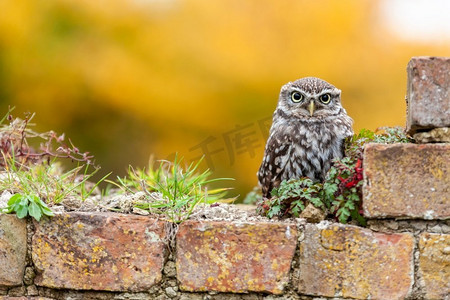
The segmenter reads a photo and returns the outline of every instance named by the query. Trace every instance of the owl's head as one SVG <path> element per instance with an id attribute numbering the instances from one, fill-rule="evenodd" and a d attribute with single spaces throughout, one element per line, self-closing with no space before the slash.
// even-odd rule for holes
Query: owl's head
<path id="1" fill-rule="evenodd" d="M 289 118 L 294 117 L 300 118 L 306 120 L 320 120 L 330 116 L 339 114 L 342 108 L 340 99 L 341 91 L 334 86 L 327 82 L 318 78 L 312 77 L 307 77 L 285 84 L 281 89 L 277 109 L 282 114 Z"/>

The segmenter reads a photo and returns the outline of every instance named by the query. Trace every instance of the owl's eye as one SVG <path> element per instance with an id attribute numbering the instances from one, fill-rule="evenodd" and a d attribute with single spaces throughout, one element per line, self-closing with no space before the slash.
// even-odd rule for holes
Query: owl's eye
<path id="1" fill-rule="evenodd" d="M 292 101 L 296 103 L 301 102 L 304 98 L 303 94 L 302 94 L 299 92 L 293 92 L 291 95 L 291 97 Z"/>
<path id="2" fill-rule="evenodd" d="M 319 99 L 323 104 L 328 104 L 331 100 L 331 98 L 330 94 L 324 94 L 320 96 Z"/>

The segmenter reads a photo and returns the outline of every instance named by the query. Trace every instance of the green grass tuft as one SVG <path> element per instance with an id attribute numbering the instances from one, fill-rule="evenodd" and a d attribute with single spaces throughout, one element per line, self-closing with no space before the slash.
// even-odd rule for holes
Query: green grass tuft
<path id="1" fill-rule="evenodd" d="M 201 160 L 195 163 L 192 163 L 183 168 L 181 164 L 183 160 L 176 157 L 174 162 L 164 161 L 159 161 L 158 165 L 151 159 L 147 169 L 135 169 L 129 166 L 128 175 L 125 177 L 117 179 L 118 185 L 124 192 L 135 193 L 140 191 L 145 193 L 146 197 L 145 201 L 135 203 L 136 208 L 147 210 L 151 213 L 164 215 L 169 220 L 175 223 L 179 223 L 189 218 L 196 206 L 201 203 L 208 204 L 212 204 L 219 201 L 224 202 L 230 202 L 235 199 L 224 199 L 229 188 L 208 189 L 208 185 L 214 182 L 234 179 L 228 178 L 222 178 L 210 179 L 211 173 L 209 170 L 200 172 L 199 167 Z"/>

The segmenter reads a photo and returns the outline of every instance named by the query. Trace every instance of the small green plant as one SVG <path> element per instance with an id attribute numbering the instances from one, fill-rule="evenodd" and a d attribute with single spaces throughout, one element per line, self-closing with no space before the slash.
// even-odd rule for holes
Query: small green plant
<path id="1" fill-rule="evenodd" d="M 361 225 L 366 225 L 365 219 L 361 216 L 362 182 L 363 177 L 362 160 L 357 158 L 356 162 L 349 157 L 344 157 L 343 159 L 335 160 L 333 166 L 328 172 L 326 180 L 323 184 L 323 198 L 329 210 L 336 219 L 342 223 L 346 223 L 351 219 L 355 220 Z"/>
<path id="2" fill-rule="evenodd" d="M 49 162 L 38 164 L 27 165 L 19 163 L 14 156 L 8 157 L 2 152 L 2 160 L 5 165 L 0 180 L 0 189 L 24 195 L 32 195 L 40 198 L 51 204 L 57 204 L 67 197 L 75 197 L 79 198 L 83 201 L 92 194 L 105 177 L 93 184 L 87 184 L 89 179 L 100 169 L 94 168 L 92 172 L 89 165 L 79 165 L 68 171 L 64 172 L 60 164 L 53 159 Z"/>
<path id="3" fill-rule="evenodd" d="M 34 115 L 28 115 L 24 120 L 12 117 L 10 109 L 7 116 L 0 121 L 0 190 L 6 190 L 14 195 L 9 199 L 6 208 L 1 211 L 7 213 L 15 213 L 20 219 L 30 215 L 39 221 L 42 216 L 53 216 L 52 212 L 48 205 L 56 204 L 68 197 L 76 197 L 83 201 L 95 191 L 99 183 L 105 179 L 107 175 L 95 184 L 87 184 L 89 179 L 100 169 L 92 165 L 92 157 L 87 153 L 81 153 L 71 142 L 69 147 L 64 142 L 64 135 L 60 136 L 53 132 L 37 133 L 30 129 L 30 121 Z M 77 162 L 77 166 L 65 172 L 60 163 L 63 159 Z M 29 143 L 40 139 L 41 143 L 36 149 Z M 5 120 L 9 120 L 9 124 L 3 124 Z"/>
<path id="4" fill-rule="evenodd" d="M 147 169 L 135 169 L 130 167 L 128 171 L 128 176 L 122 178 L 118 178 L 118 186 L 125 192 L 131 193 L 144 192 L 146 200 L 135 203 L 135 207 L 147 210 L 152 213 L 165 215 L 171 222 L 179 223 L 187 219 L 192 213 L 194 209 L 199 203 L 212 204 L 219 201 L 231 201 L 234 199 L 223 199 L 228 188 L 208 189 L 207 185 L 213 182 L 233 179 L 225 178 L 209 179 L 212 173 L 208 170 L 200 173 L 198 170 L 201 160 L 196 163 L 192 163 L 184 168 L 181 165 L 182 160 L 176 157 L 174 162 L 164 161 L 160 161 L 157 167 L 151 158 Z"/>
<path id="5" fill-rule="evenodd" d="M 23 218 L 29 215 L 39 221 L 43 215 L 50 216 L 54 216 L 54 214 L 51 210 L 38 196 L 34 195 L 29 195 L 15 194 L 8 200 L 8 207 L 3 211 L 6 213 L 10 213 L 15 212 L 18 218 Z"/>
<path id="6" fill-rule="evenodd" d="M 322 184 L 318 183 L 314 183 L 311 179 L 305 177 L 299 180 L 282 181 L 279 187 L 273 190 L 271 194 L 273 198 L 262 200 L 266 202 L 259 206 L 258 210 L 260 213 L 264 212 L 267 217 L 271 218 L 275 216 L 286 215 L 291 215 L 298 218 L 300 214 L 306 207 L 310 203 L 317 207 L 325 209 L 324 204 L 320 197 L 321 195 Z"/>
<path id="7" fill-rule="evenodd" d="M 364 226 L 367 223 L 362 215 L 361 207 L 363 175 L 363 153 L 365 144 L 370 142 L 390 144 L 393 143 L 405 143 L 413 141 L 404 133 L 402 127 L 383 127 L 375 132 L 365 129 L 361 130 L 358 134 L 346 140 L 345 145 L 345 156 L 341 159 L 335 159 L 332 166 L 327 174 L 325 182 L 321 183 L 314 183 L 308 178 L 304 178 L 286 181 L 281 182 L 280 186 L 272 191 L 272 197 L 269 199 L 261 199 L 257 204 L 259 213 L 270 218 L 277 216 L 291 216 L 298 217 L 301 211 L 303 211 L 308 203 L 312 203 L 316 207 L 323 209 L 339 222 L 346 223 L 353 220 Z"/>
<path id="8" fill-rule="evenodd" d="M 406 134 L 404 128 L 400 127 L 396 126 L 398 127 L 382 127 L 378 128 L 374 137 L 373 142 L 378 143 L 390 144 L 399 143 L 410 143 L 414 141 L 411 137 Z"/>

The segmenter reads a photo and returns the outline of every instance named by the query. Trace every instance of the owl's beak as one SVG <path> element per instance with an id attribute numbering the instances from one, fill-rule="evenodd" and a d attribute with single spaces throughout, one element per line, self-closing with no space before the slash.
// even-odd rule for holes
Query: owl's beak
<path id="1" fill-rule="evenodd" d="M 309 106 L 309 110 L 311 118 L 312 117 L 315 109 L 314 101 L 312 100 L 311 99 Z"/>

